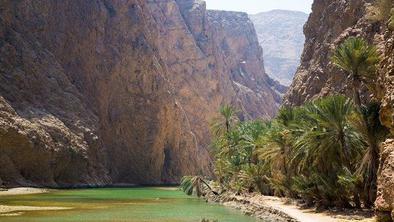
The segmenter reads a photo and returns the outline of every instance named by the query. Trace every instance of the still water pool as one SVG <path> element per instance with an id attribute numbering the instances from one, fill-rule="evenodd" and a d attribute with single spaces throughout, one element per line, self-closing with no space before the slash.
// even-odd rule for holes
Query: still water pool
<path id="1" fill-rule="evenodd" d="M 44 211 L 27 211 L 18 216 L 0 216 L 0 222 L 91 222 L 195 222 L 199 222 L 204 218 L 213 220 L 214 219 L 220 222 L 255 222 L 260 221 L 250 217 L 246 216 L 237 211 L 215 204 L 208 204 L 203 200 L 187 196 L 180 191 L 174 189 L 162 188 L 104 188 L 100 189 L 91 189 L 63 190 L 42 194 L 37 194 L 17 196 L 6 196 L 0 197 L 0 205 L 24 206 L 47 207 L 65 207 L 70 208 L 66 210 Z"/>

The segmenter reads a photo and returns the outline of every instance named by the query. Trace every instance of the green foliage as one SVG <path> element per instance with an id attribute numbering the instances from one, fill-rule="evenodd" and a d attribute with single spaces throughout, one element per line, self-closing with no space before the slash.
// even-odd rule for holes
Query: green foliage
<path id="1" fill-rule="evenodd" d="M 226 133 L 229 133 L 234 125 L 238 122 L 238 119 L 236 115 L 236 110 L 232 107 L 228 105 L 226 105 L 221 107 L 219 111 L 220 115 L 220 116 L 213 121 L 211 128 L 214 135 L 219 136 L 220 136 Z"/>
<path id="2" fill-rule="evenodd" d="M 368 44 L 364 39 L 357 37 L 351 37 L 344 41 L 335 51 L 331 61 L 337 66 L 345 71 L 355 79 L 360 80 L 364 80 L 368 82 L 374 79 L 375 67 L 379 61 L 379 55 L 376 47 Z"/>
<path id="3" fill-rule="evenodd" d="M 352 165 L 352 160 L 360 154 L 362 146 L 361 138 L 357 133 L 350 125 L 348 119 L 354 110 L 352 101 L 342 96 L 335 96 L 313 102 L 306 107 L 307 112 L 309 117 L 309 121 L 305 121 L 305 124 L 301 125 L 303 129 L 303 134 L 295 141 L 293 162 L 297 161 L 298 169 L 301 171 L 311 167 L 315 167 L 323 172 L 336 172 L 344 164 L 348 167 Z"/>
<path id="4" fill-rule="evenodd" d="M 370 105 L 361 112 L 356 108 L 351 100 L 342 96 L 333 96 L 317 100 L 301 107 L 293 108 L 282 108 L 279 112 L 277 118 L 269 122 L 258 121 L 233 121 L 228 130 L 223 130 L 214 135 L 213 143 L 215 162 L 215 173 L 222 191 L 230 190 L 237 193 L 257 191 L 267 195 L 276 195 L 303 199 L 307 203 L 326 207 L 333 206 L 349 207 L 354 206 L 360 206 L 360 198 L 367 207 L 370 197 L 363 194 L 365 189 L 370 189 L 372 180 L 367 179 L 377 173 L 367 168 L 375 161 L 368 157 L 370 150 L 369 145 L 384 138 L 386 130 L 382 128 L 378 116 L 379 105 Z M 226 115 L 222 112 L 221 126 L 225 126 L 232 115 Z M 362 124 L 365 119 L 369 120 L 368 125 Z"/>
<path id="5" fill-rule="evenodd" d="M 193 184 L 193 177 L 189 176 L 186 176 L 182 178 L 181 181 L 180 187 L 184 193 L 185 192 L 188 195 L 192 195 L 193 193 L 194 188 L 195 190 L 195 184 Z"/>
<path id="6" fill-rule="evenodd" d="M 372 103 L 365 106 L 362 104 L 360 96 L 360 86 L 363 82 L 375 96 L 379 96 L 379 92 L 377 86 L 376 66 L 379 62 L 379 57 L 378 52 L 375 46 L 369 45 L 363 38 L 350 37 L 339 47 L 335 50 L 332 60 L 334 64 L 348 73 L 351 78 L 353 85 L 354 101 L 357 106 L 357 112 L 350 118 L 350 126 L 359 134 L 362 139 L 363 143 L 357 146 L 367 148 L 362 155 L 363 156 L 358 167 L 357 175 L 362 178 L 361 186 L 364 191 L 361 195 L 364 200 L 364 205 L 368 207 L 372 205 L 376 197 L 376 178 L 379 161 L 379 144 L 386 135 L 384 127 L 381 124 L 379 118 L 379 111 L 380 105 Z M 386 20 L 389 15 L 390 10 L 393 6 L 393 0 L 377 0 L 373 7 L 380 20 Z M 355 202 L 357 206 L 359 205 L 358 196 L 354 193 Z M 361 188 L 357 187 L 355 189 L 361 190 Z"/>
<path id="7" fill-rule="evenodd" d="M 307 200 L 326 205 L 330 205 L 334 203 L 345 206 L 344 202 L 349 202 L 350 197 L 349 193 L 355 185 L 346 184 L 339 182 L 345 178 L 343 173 L 344 169 L 351 172 L 355 171 L 358 160 L 363 150 L 363 145 L 360 135 L 349 125 L 349 118 L 355 110 L 351 101 L 342 96 L 336 96 L 318 100 L 304 107 L 308 116 L 300 126 L 303 132 L 295 141 L 292 156 L 292 163 L 297 171 L 298 179 L 296 182 L 296 191 L 300 192 L 300 189 L 307 189 L 300 193 L 305 196 Z M 308 181 L 307 178 L 312 178 L 312 181 Z"/>
<path id="8" fill-rule="evenodd" d="M 217 193 L 213 191 L 209 184 L 200 176 L 184 176 L 181 180 L 180 189 L 188 195 L 192 195 L 195 194 L 199 197 L 206 195 L 207 191 L 215 193 L 213 194 L 217 194 Z"/>
<path id="9" fill-rule="evenodd" d="M 357 37 L 350 37 L 337 48 L 334 52 L 332 59 L 333 64 L 342 69 L 348 74 L 348 78 L 352 81 L 353 99 L 359 111 L 362 109 L 362 103 L 360 93 L 361 87 L 361 83 L 363 83 L 368 87 L 370 91 L 376 95 L 379 95 L 376 72 L 376 67 L 380 60 L 378 52 L 376 47 L 367 43 L 364 39 Z"/>
<path id="10" fill-rule="evenodd" d="M 384 141 L 389 132 L 381 123 L 379 117 L 380 107 L 380 103 L 373 102 L 365 106 L 363 106 L 358 115 L 354 115 L 351 119 L 351 123 L 354 128 L 360 133 L 367 148 L 363 154 L 363 157 L 357 171 L 358 175 L 363 178 L 363 186 L 365 198 L 368 200 L 366 205 L 372 205 L 376 197 L 376 177 L 378 169 L 379 163 L 379 144 Z"/>

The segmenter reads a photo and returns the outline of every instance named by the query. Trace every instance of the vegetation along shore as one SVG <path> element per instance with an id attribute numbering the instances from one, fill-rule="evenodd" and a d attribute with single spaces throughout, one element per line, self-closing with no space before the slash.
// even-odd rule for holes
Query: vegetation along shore
<path id="1" fill-rule="evenodd" d="M 261 195 L 283 197 L 295 200 L 303 206 L 319 210 L 350 209 L 362 211 L 372 211 L 376 199 L 379 162 L 380 144 L 388 138 L 389 130 L 383 126 L 379 118 L 380 106 L 377 88 L 377 66 L 380 60 L 380 55 L 376 47 L 360 37 L 349 37 L 332 51 L 331 65 L 341 69 L 351 82 L 353 94 L 350 98 L 340 95 L 335 95 L 313 100 L 301 106 L 283 106 L 276 118 L 270 121 L 259 120 L 243 121 L 238 118 L 237 110 L 230 106 L 223 106 L 220 110 L 220 116 L 214 120 L 211 129 L 213 140 L 212 145 L 215 167 L 215 180 L 208 184 L 202 176 L 183 178 L 181 188 L 188 194 L 195 193 L 200 196 L 214 197 L 222 201 L 226 197 L 235 195 L 231 201 L 239 197 L 242 204 L 250 205 L 252 199 L 243 197 L 257 193 Z M 371 98 L 365 101 L 361 99 L 362 89 L 361 85 L 365 85 L 373 94 Z M 385 221 L 377 215 L 379 220 Z"/>

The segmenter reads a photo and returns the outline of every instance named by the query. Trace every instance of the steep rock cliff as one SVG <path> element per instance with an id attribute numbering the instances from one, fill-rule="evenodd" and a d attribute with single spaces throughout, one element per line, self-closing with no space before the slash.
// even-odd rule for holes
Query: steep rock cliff
<path id="1" fill-rule="evenodd" d="M 209 140 L 208 122 L 215 116 L 220 105 L 230 103 L 239 106 L 243 118 L 259 117 L 269 118 L 274 115 L 281 100 L 282 87 L 267 76 L 262 65 L 262 55 L 253 26 L 245 14 L 206 11 L 204 2 L 191 0 L 132 0 L 128 1 L 110 0 L 72 0 L 68 1 L 58 0 L 20 1 L 6 0 L 0 2 L 0 180 L 4 185 L 39 185 L 52 186 L 101 185 L 115 183 L 128 183 L 151 184 L 176 182 L 181 175 L 190 174 L 210 173 Z M 238 27 L 235 31 L 230 27 Z"/>
<path id="2" fill-rule="evenodd" d="M 378 86 L 375 98 L 382 101 L 381 119 L 384 125 L 391 129 L 392 133 L 390 137 L 394 137 L 394 51 L 393 46 L 394 36 L 393 32 L 388 30 L 386 25 L 382 22 L 374 22 L 369 20 L 367 11 L 373 0 L 337 0 L 331 1 L 315 0 L 312 7 L 312 12 L 307 23 L 304 28 L 304 32 L 306 36 L 306 41 L 304 51 L 301 60 L 301 64 L 298 69 L 292 84 L 284 99 L 284 105 L 300 105 L 307 101 L 327 95 L 339 93 L 351 95 L 351 88 L 347 76 L 342 72 L 330 64 L 330 58 L 334 49 L 345 39 L 350 36 L 360 36 L 366 39 L 370 42 L 378 46 L 382 59 L 379 70 L 379 76 L 377 80 Z M 394 152 L 393 139 L 389 139 L 382 145 L 381 152 L 381 164 L 378 177 L 378 197 L 376 201 L 376 208 L 382 215 L 391 213 L 394 219 Z M 363 85 L 363 100 L 367 101 L 371 98 L 372 94 Z"/>
<path id="3" fill-rule="evenodd" d="M 386 142 L 382 144 L 381 151 L 381 162 L 379 170 L 378 185 L 378 196 L 376 202 L 377 209 L 382 212 L 382 218 L 391 211 L 391 217 L 394 221 L 394 32 L 386 31 L 383 35 L 380 46 L 383 52 L 381 65 L 380 66 L 380 75 L 378 80 L 381 84 L 382 91 L 380 98 L 382 103 L 380 115 L 380 118 L 383 124 L 390 129 L 391 133 L 390 138 L 386 140 Z"/>
<path id="4" fill-rule="evenodd" d="M 376 32 L 375 27 L 367 21 L 366 14 L 365 0 L 329 1 L 315 0 L 312 6 L 312 12 L 304 28 L 304 33 L 306 37 L 304 49 L 301 59 L 301 65 L 299 66 L 292 83 L 284 99 L 284 104 L 293 105 L 298 105 L 302 104 L 306 101 L 319 97 L 325 96 L 331 93 L 336 93 L 351 94 L 351 91 L 345 74 L 330 64 L 331 51 L 342 41 L 350 35 L 357 35 L 372 39 Z"/>

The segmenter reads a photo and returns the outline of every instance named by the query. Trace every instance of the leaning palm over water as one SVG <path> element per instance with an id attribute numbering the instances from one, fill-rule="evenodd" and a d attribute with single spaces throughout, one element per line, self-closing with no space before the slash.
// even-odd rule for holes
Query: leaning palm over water
<path id="1" fill-rule="evenodd" d="M 187 195 L 191 195 L 194 193 L 199 197 L 204 195 L 208 192 L 212 192 L 216 195 L 218 194 L 214 191 L 213 191 L 211 187 L 205 179 L 200 176 L 186 176 L 182 178 L 180 187 L 184 193 L 185 192 Z"/>

